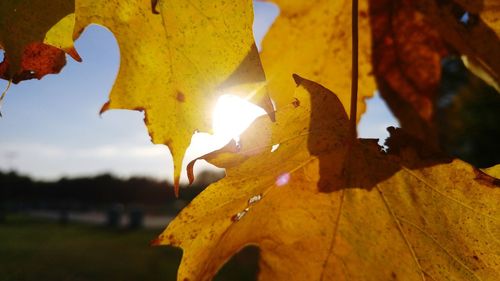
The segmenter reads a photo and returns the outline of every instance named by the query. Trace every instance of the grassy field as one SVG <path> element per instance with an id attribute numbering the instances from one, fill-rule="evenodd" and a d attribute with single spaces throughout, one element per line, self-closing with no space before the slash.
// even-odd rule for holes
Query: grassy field
<path id="1" fill-rule="evenodd" d="M 161 230 L 144 230 L 132 231 L 107 229 L 102 227 L 74 224 L 63 226 L 50 222 L 17 216 L 10 216 L 6 223 L 0 224 L 0 281 L 97 281 L 160 280 L 165 281 L 176 280 L 176 272 L 182 254 L 180 250 L 168 247 L 149 247 L 149 241 L 156 237 Z M 239 255 L 223 268 L 215 280 L 224 281 L 255 280 L 257 251 L 253 249 Z"/>

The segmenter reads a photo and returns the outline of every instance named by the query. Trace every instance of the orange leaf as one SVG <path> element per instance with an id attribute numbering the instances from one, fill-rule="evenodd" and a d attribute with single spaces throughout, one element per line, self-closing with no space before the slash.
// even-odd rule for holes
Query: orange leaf
<path id="1" fill-rule="evenodd" d="M 53 1 L 35 0 L 24 0 L 20 1 L 0 1 L 0 48 L 5 50 L 4 61 L 0 63 L 0 77 L 7 80 L 12 79 L 14 83 L 33 78 L 41 79 L 45 74 L 58 73 L 65 64 L 65 51 L 77 61 L 82 61 L 73 46 L 71 38 L 73 23 L 74 1 L 62 0 Z"/>
<path id="2" fill-rule="evenodd" d="M 349 140 L 347 116 L 338 98 L 322 86 L 296 76 L 298 86 L 294 100 L 276 112 L 276 124 L 260 117 L 242 136 L 239 145 L 230 144 L 226 148 L 202 157 L 215 165 L 226 168 L 227 176 L 206 189 L 172 221 L 156 243 L 182 247 L 184 253 L 178 273 L 178 280 L 210 280 L 221 266 L 233 255 L 247 245 L 258 245 L 261 254 L 259 280 L 445 280 L 496 280 L 500 278 L 500 206 L 500 189 L 475 179 L 474 168 L 460 161 L 438 158 L 417 141 L 396 130 L 391 130 L 388 152 L 382 152 L 374 140 L 359 140 L 353 143 Z M 271 153 L 271 146 L 279 144 L 278 149 Z"/>
<path id="3" fill-rule="evenodd" d="M 429 123 L 433 117 L 434 103 L 437 93 L 441 77 L 441 60 L 449 53 L 437 29 L 416 9 L 417 1 L 370 0 L 370 15 L 373 43 L 373 61 L 375 75 L 378 79 L 379 86 L 382 94 L 388 102 L 398 117 L 406 121 L 408 113 L 399 103 L 404 102 L 408 103 L 419 116 L 416 118 L 421 118 Z"/>

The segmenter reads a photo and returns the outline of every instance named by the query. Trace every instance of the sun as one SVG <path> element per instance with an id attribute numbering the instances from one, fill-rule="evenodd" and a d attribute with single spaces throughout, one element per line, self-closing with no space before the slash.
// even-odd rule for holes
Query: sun
<path id="1" fill-rule="evenodd" d="M 213 127 L 214 135 L 218 138 L 230 140 L 231 138 L 238 139 L 239 135 L 244 132 L 245 129 L 249 127 L 252 122 L 258 117 L 265 114 L 264 110 L 256 105 L 234 95 L 221 95 L 217 102 L 213 112 Z"/>
<path id="2" fill-rule="evenodd" d="M 191 145 L 186 153 L 186 157 L 189 161 L 218 149 L 224 146 L 232 139 L 239 141 L 239 137 L 250 125 L 258 117 L 266 114 L 264 110 L 256 105 L 244 99 L 234 95 L 226 94 L 219 97 L 212 114 L 212 121 L 213 135 L 203 132 L 198 132 L 193 135 Z"/>

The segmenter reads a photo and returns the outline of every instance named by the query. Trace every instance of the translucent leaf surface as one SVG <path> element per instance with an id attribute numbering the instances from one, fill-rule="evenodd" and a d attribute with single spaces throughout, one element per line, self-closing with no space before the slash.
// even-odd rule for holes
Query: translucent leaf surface
<path id="1" fill-rule="evenodd" d="M 212 111 L 218 96 L 230 93 L 253 101 L 272 113 L 272 106 L 264 87 L 264 76 L 252 33 L 253 12 L 252 1 L 199 0 L 195 1 L 160 1 L 157 7 L 152 7 L 150 0 L 121 1 L 117 0 L 76 0 L 76 33 L 82 32 L 83 28 L 92 23 L 100 24 L 111 30 L 117 39 L 121 54 L 120 69 L 108 103 L 103 107 L 103 111 L 110 109 L 131 109 L 145 111 L 145 122 L 154 143 L 167 145 L 173 155 L 175 184 L 178 184 L 183 155 L 195 130 L 210 131 Z"/>
<path id="2" fill-rule="evenodd" d="M 288 102 L 295 86 L 291 74 L 295 73 L 318 82 L 335 92 L 346 109 L 350 108 L 351 62 L 352 47 L 351 42 L 351 1 L 346 0 L 336 1 L 332 0 L 310 1 L 284 1 L 278 0 L 274 2 L 280 7 L 280 14 L 264 39 L 262 58 L 268 80 L 271 97 L 277 104 L 278 108 Z M 359 15 L 359 51 L 360 71 L 358 111 L 358 118 L 365 110 L 364 99 L 373 95 L 375 88 L 375 84 L 371 71 L 371 37 L 368 14 L 368 1 L 361 1 Z"/>
<path id="3" fill-rule="evenodd" d="M 246 245 L 258 245 L 261 255 L 259 280 L 441 280 L 497 280 L 500 276 L 499 243 L 500 227 L 500 188 L 476 179 L 474 169 L 461 161 L 435 158 L 435 154 L 399 130 L 391 129 L 388 153 L 382 152 L 374 140 L 358 140 L 353 143 L 348 139 L 347 116 L 338 98 L 331 92 L 317 84 L 296 76 L 298 87 L 293 100 L 276 113 L 277 122 L 273 124 L 264 118 L 258 119 L 241 138 L 239 144 L 232 143 L 219 151 L 206 155 L 203 159 L 227 169 L 227 177 L 210 186 L 176 217 L 155 243 L 180 246 L 184 252 L 177 280 L 210 280 L 226 261 Z M 272 145 L 280 143 L 278 149 L 271 153 Z"/>

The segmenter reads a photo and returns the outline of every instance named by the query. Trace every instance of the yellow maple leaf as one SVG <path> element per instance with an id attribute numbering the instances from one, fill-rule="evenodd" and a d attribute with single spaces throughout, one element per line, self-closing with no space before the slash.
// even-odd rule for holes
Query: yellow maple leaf
<path id="1" fill-rule="evenodd" d="M 201 158 L 226 169 L 227 176 L 206 189 L 172 221 L 155 243 L 178 246 L 184 250 L 177 280 L 210 280 L 221 266 L 233 255 L 247 245 L 257 245 L 260 249 L 260 263 L 259 280 L 396 280 L 498 280 L 500 276 L 500 189 L 475 179 L 474 168 L 458 160 L 451 162 L 432 158 L 433 154 L 398 130 L 391 130 L 393 135 L 388 142 L 388 153 L 381 152 L 375 140 L 358 140 L 353 143 L 349 138 L 347 116 L 338 98 L 331 92 L 318 84 L 295 76 L 298 86 L 293 100 L 276 112 L 276 124 L 260 117 L 242 136 L 239 144 L 234 143 Z M 278 148 L 271 152 L 272 147 L 277 144 Z"/>
<path id="2" fill-rule="evenodd" d="M 328 88 L 335 91 L 345 108 L 349 110 L 350 106 L 351 64 L 351 1 L 345 0 L 297 1 L 275 0 L 280 9 L 280 14 L 270 29 L 263 41 L 262 60 L 268 81 L 269 90 L 271 97 L 276 103 L 278 108 L 288 102 L 295 86 L 291 74 L 296 73 L 308 79 L 314 80 Z M 373 96 L 375 89 L 375 82 L 373 78 L 371 64 L 371 40 L 370 25 L 368 15 L 368 1 L 360 1 L 359 12 L 359 27 L 360 31 L 359 42 L 359 86 L 358 119 L 365 110 L 364 99 Z"/>
<path id="3" fill-rule="evenodd" d="M 272 105 L 263 86 L 265 79 L 252 33 L 253 14 L 252 1 L 199 0 L 193 1 L 160 1 L 157 8 L 150 0 L 121 1 L 117 0 L 77 0 L 75 12 L 76 16 L 75 31 L 76 36 L 89 24 L 94 23 L 102 25 L 111 30 L 117 39 L 121 54 L 120 69 L 108 102 L 102 109 L 129 109 L 145 111 L 145 121 L 153 142 L 168 145 L 174 160 L 174 180 L 177 188 L 184 153 L 189 145 L 192 134 L 197 130 L 210 132 L 212 111 L 218 96 L 225 94 L 233 94 L 257 103 L 267 111 L 272 112 Z"/>

